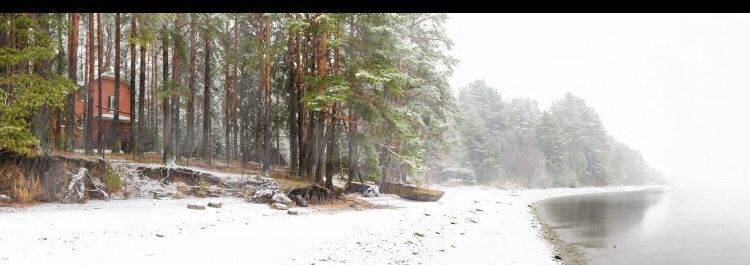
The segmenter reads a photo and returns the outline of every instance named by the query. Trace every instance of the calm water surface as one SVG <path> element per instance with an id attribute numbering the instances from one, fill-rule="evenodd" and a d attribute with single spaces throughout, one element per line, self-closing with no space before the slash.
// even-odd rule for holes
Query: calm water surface
<path id="1" fill-rule="evenodd" d="M 750 187 L 731 187 L 723 189 L 679 188 L 675 187 L 669 190 L 651 190 L 583 195 L 555 198 L 538 202 L 536 205 L 543 220 L 565 241 L 578 247 L 584 254 L 589 264 L 750 264 Z"/>

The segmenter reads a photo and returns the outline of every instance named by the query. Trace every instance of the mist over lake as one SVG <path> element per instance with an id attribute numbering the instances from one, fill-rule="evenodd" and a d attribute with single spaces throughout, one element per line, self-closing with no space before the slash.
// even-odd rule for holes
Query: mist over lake
<path id="1" fill-rule="evenodd" d="M 536 204 L 542 218 L 562 240 L 582 251 L 588 264 L 750 264 L 750 210 L 747 206 L 750 201 L 749 196 L 738 189 L 693 189 L 688 186 L 678 186 L 667 190 L 648 190 L 633 192 L 604 193 L 572 196 L 549 199 Z"/>

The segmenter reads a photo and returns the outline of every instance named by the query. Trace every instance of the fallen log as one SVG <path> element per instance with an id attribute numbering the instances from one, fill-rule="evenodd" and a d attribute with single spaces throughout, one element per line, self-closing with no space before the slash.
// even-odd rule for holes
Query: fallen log
<path id="1" fill-rule="evenodd" d="M 417 201 L 437 201 L 444 195 L 444 191 L 434 190 L 399 184 L 391 183 L 382 183 L 380 186 L 380 193 L 389 194 L 395 194 L 404 199 L 412 200 Z"/>

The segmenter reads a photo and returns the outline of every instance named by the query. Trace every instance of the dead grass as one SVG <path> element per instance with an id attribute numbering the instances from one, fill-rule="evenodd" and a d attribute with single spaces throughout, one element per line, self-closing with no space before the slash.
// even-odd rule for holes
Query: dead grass
<path id="1" fill-rule="evenodd" d="M 40 195 L 41 187 L 39 178 L 35 176 L 29 179 L 25 178 L 19 168 L 14 165 L 2 165 L 0 168 L 0 192 L 8 195 L 12 198 L 13 202 L 26 203 L 34 202 Z"/>

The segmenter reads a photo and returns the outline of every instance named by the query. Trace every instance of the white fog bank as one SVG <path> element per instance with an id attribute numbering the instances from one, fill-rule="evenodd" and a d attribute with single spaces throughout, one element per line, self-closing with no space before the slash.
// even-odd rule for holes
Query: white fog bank
<path id="1" fill-rule="evenodd" d="M 454 90 L 476 79 L 484 79 L 505 97 L 528 97 L 537 100 L 543 110 L 567 91 L 581 97 L 598 112 L 609 133 L 626 144 L 641 151 L 646 160 L 679 183 L 704 183 L 707 179 L 720 186 L 749 185 L 750 161 L 750 126 L 748 122 L 750 89 L 750 15 L 726 14 L 715 15 L 649 14 L 451 14 L 446 30 L 455 43 L 452 53 L 460 61 L 451 80 Z"/>

